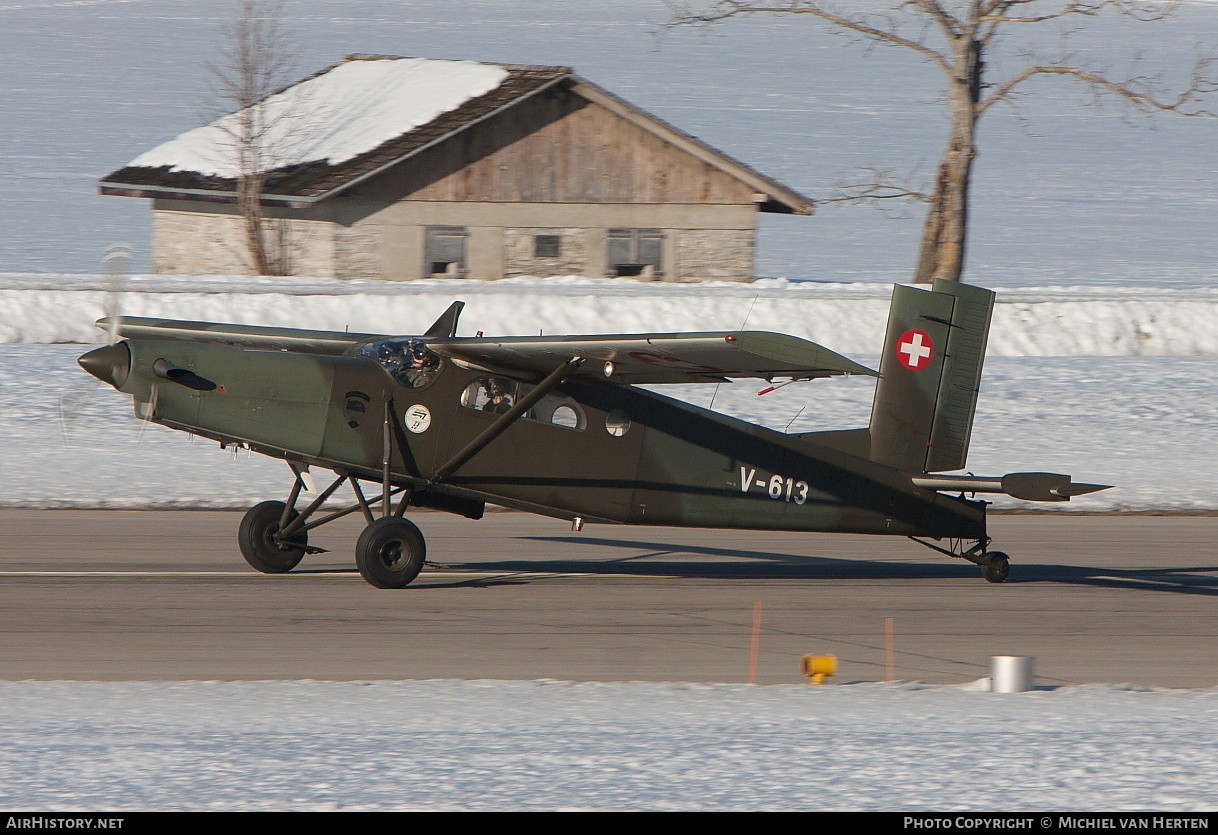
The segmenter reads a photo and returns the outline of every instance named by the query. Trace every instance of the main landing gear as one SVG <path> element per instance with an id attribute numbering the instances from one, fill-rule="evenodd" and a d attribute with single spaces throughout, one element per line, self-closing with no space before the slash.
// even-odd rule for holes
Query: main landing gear
<path id="1" fill-rule="evenodd" d="M 991 540 L 987 537 L 977 540 L 968 548 L 963 547 L 971 540 L 955 539 L 948 539 L 949 547 L 945 548 L 916 537 L 908 537 L 912 540 L 931 549 L 949 556 L 969 560 L 982 568 L 982 578 L 991 583 L 1004 583 L 1010 575 L 1009 556 L 1004 552 L 987 550 Z"/>
<path id="2" fill-rule="evenodd" d="M 382 516 L 378 519 L 363 494 L 358 480 L 348 473 L 337 471 L 335 481 L 302 510 L 296 510 L 296 503 L 303 488 L 306 469 L 290 463 L 295 480 L 287 502 L 266 501 L 252 507 L 243 518 L 237 535 L 240 551 L 249 565 L 262 573 L 275 574 L 290 572 L 306 554 L 322 553 L 325 549 L 308 545 L 308 531 L 354 512 L 362 512 L 368 524 L 356 543 L 356 565 L 362 577 L 374 587 L 386 589 L 404 587 L 415 579 L 424 565 L 427 550 L 424 537 L 416 525 L 403 517 L 412 493 L 408 487 L 397 487 L 385 491 L 382 498 Z M 350 484 L 356 500 L 354 505 L 313 518 L 317 510 L 345 482 Z M 392 498 L 399 499 L 391 513 Z"/>

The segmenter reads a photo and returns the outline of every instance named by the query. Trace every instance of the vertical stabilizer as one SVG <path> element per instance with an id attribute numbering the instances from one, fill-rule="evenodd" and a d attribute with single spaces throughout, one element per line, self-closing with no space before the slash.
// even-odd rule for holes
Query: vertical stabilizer
<path id="1" fill-rule="evenodd" d="M 965 466 L 994 298 L 994 292 L 956 282 L 935 280 L 930 291 L 900 284 L 894 290 L 870 424 L 872 460 L 910 472 L 932 472 L 959 469 Z"/>

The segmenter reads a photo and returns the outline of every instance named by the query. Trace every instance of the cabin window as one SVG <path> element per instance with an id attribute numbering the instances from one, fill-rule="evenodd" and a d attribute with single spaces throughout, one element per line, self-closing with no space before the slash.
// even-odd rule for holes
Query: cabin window
<path id="1" fill-rule="evenodd" d="M 462 406 L 474 410 L 496 414 L 505 413 L 534 387 L 501 377 L 483 377 L 470 384 L 462 393 L 460 401 Z M 586 426 L 586 418 L 582 407 L 567 395 L 552 391 L 531 407 L 523 418 L 581 432 Z"/>
<path id="2" fill-rule="evenodd" d="M 360 350 L 360 354 L 376 360 L 398 383 L 413 388 L 420 388 L 429 385 L 438 375 L 442 367 L 441 358 L 427 347 L 424 340 L 404 338 L 382 340 L 366 345 Z"/>
<path id="3" fill-rule="evenodd" d="M 534 236 L 534 258 L 556 258 L 560 256 L 561 246 L 561 236 L 556 234 L 538 234 Z"/>
<path id="4" fill-rule="evenodd" d="M 622 409 L 614 409 L 607 414 L 605 421 L 606 430 L 611 436 L 620 437 L 626 434 L 629 430 L 631 426 L 631 421 L 628 414 Z"/>
<path id="5" fill-rule="evenodd" d="M 637 276 L 653 278 L 662 275 L 663 245 L 664 236 L 660 229 L 631 229 L 615 228 L 608 231 L 608 260 L 610 272 L 617 276 Z"/>
<path id="6" fill-rule="evenodd" d="M 484 377 L 469 385 L 464 391 L 461 398 L 461 405 L 467 408 L 498 414 L 506 413 L 516 401 L 518 383 L 514 381 L 499 377 Z"/>
<path id="7" fill-rule="evenodd" d="M 432 276 L 463 277 L 466 273 L 466 258 L 468 234 L 466 227 L 460 226 L 428 226 L 425 230 L 424 260 L 425 264 L 424 272 Z"/>

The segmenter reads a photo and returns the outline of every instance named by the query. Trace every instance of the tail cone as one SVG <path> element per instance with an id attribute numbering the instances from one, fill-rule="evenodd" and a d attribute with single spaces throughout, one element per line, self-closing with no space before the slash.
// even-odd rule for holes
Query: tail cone
<path id="1" fill-rule="evenodd" d="M 120 342 L 115 344 L 95 349 L 78 358 L 78 364 L 86 371 L 98 379 L 118 389 L 126 383 L 130 369 L 130 353 L 125 343 Z"/>

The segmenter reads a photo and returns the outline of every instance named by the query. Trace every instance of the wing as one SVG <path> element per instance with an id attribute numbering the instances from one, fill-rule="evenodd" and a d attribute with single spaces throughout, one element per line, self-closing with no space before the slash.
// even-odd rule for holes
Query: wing
<path id="1" fill-rule="evenodd" d="M 739 331 L 729 332 L 489 338 L 450 338 L 429 341 L 430 348 L 462 365 L 514 377 L 533 378 L 547 374 L 576 355 L 586 361 L 571 377 L 634 384 L 717 382 L 736 377 L 807 379 L 847 374 L 878 376 L 877 372 L 814 343 L 792 336 L 767 332 Z"/>
<path id="2" fill-rule="evenodd" d="M 571 377 L 634 384 L 718 382 L 737 377 L 808 379 L 842 374 L 879 375 L 874 371 L 815 343 L 788 335 L 754 331 L 729 332 L 625 334 L 537 337 L 434 337 L 427 340 L 432 350 L 462 365 L 531 381 L 543 377 L 574 356 L 584 357 L 585 363 Z M 331 355 L 351 353 L 357 346 L 383 339 L 384 335 L 133 317 L 98 320 L 98 327 L 128 338 L 198 342 Z M 439 321 L 431 330 L 442 333 L 455 327 L 455 314 L 450 307 L 453 323 Z"/>
<path id="3" fill-rule="evenodd" d="M 229 324 L 136 317 L 101 318 L 97 323 L 98 327 L 108 331 L 113 327 L 119 336 L 138 339 L 185 341 L 230 345 L 267 350 L 285 350 L 306 353 L 341 355 L 357 345 L 384 337 L 374 334 L 339 332 Z"/>

